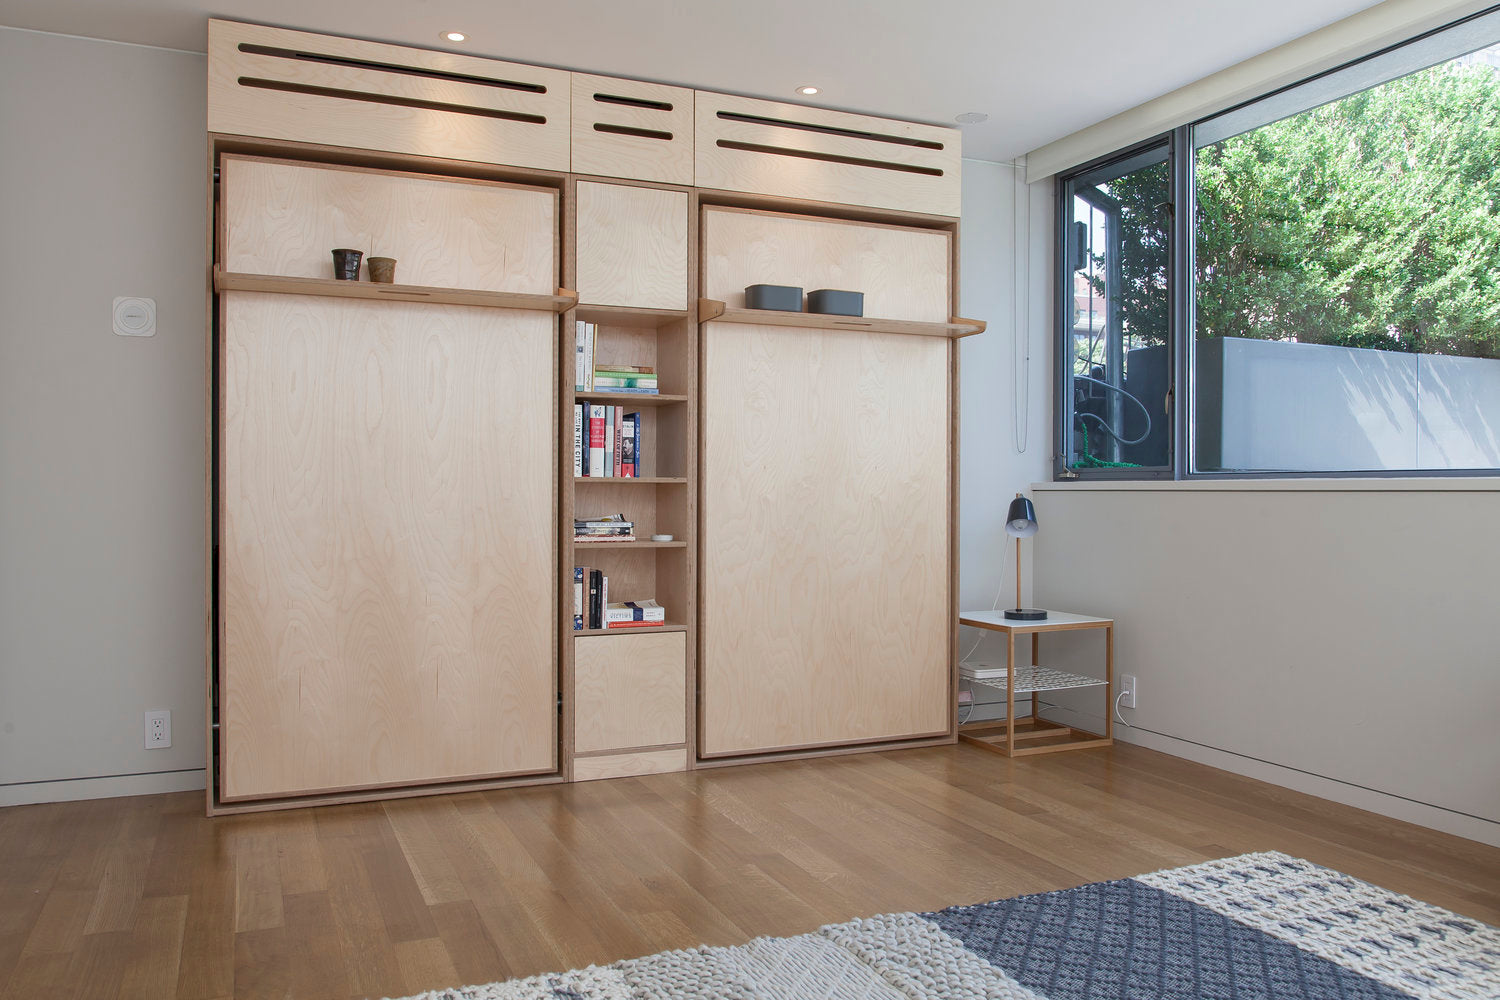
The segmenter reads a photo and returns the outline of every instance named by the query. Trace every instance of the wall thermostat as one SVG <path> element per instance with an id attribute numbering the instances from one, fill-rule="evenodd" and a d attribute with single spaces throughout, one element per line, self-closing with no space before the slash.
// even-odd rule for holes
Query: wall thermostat
<path id="1" fill-rule="evenodd" d="M 118 297 L 113 300 L 113 331 L 116 335 L 131 337 L 150 337 L 156 333 L 156 304 L 153 298 L 135 297 Z"/>

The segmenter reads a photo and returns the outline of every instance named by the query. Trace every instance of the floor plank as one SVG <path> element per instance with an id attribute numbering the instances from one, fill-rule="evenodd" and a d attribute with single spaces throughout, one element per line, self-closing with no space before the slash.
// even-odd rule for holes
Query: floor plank
<path id="1" fill-rule="evenodd" d="M 699 944 L 735 944 L 759 934 L 794 934 L 861 915 L 962 904 L 1116 878 L 1248 851 L 1283 850 L 1491 923 L 1500 923 L 1500 850 L 1132 746 L 1013 760 L 962 745 L 622 779 L 207 819 L 198 793 L 0 808 L 0 994 L 215 1000 L 225 997 L 363 998 L 522 976 Z"/>

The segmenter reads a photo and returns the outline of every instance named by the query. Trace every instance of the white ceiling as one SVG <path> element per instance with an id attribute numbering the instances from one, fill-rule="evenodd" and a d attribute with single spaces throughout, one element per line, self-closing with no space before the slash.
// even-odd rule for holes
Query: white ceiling
<path id="1" fill-rule="evenodd" d="M 1056 0 L 769 0 L 733 3 L 702 0 L 218 0 L 210 6 L 196 0 L 0 0 L 0 25 L 202 51 L 210 15 L 666 82 L 946 124 L 965 111 L 990 115 L 985 124 L 965 126 L 965 155 L 985 159 L 1006 160 L 1374 4 L 1372 0 Z M 462 46 L 438 41 L 444 30 L 462 30 L 470 37 Z M 799 98 L 792 91 L 804 83 L 823 88 L 817 99 Z"/>

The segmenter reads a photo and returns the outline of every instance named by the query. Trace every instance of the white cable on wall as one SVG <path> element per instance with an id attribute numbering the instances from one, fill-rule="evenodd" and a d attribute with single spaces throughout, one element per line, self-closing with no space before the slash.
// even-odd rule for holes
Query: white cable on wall
<path id="1" fill-rule="evenodd" d="M 1018 453 L 1025 454 L 1029 443 L 1030 297 L 1031 206 L 1023 159 L 1013 162 L 1013 265 L 1012 269 L 1013 333 L 1013 418 L 1015 447 Z"/>

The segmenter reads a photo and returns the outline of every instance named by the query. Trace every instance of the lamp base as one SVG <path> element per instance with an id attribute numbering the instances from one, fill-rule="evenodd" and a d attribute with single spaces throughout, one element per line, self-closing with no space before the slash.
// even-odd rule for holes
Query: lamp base
<path id="1" fill-rule="evenodd" d="M 1027 609 L 1017 608 L 1004 610 L 1004 617 L 1009 620 L 1021 620 L 1025 621 L 1044 620 L 1048 618 L 1048 611 L 1040 609 Z"/>

